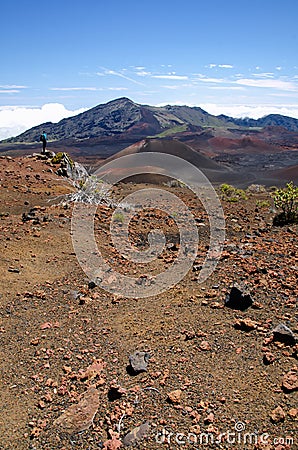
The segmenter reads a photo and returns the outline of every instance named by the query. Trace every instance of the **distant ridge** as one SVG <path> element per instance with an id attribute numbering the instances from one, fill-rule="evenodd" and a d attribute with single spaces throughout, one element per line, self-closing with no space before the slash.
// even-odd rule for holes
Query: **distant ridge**
<path id="1" fill-rule="evenodd" d="M 228 116 L 222 115 L 216 116 L 223 120 L 227 120 L 234 123 L 236 125 L 242 127 L 256 127 L 263 128 L 271 126 L 277 127 L 276 126 L 282 127 L 290 131 L 297 132 L 298 130 L 298 119 L 278 114 L 271 114 L 258 119 L 247 118 L 239 119 L 235 119 Z"/>
<path id="2" fill-rule="evenodd" d="M 180 106 L 169 105 L 160 107 L 138 104 L 127 98 L 123 97 L 97 106 L 75 116 L 63 119 L 57 123 L 48 122 L 30 129 L 15 137 L 0 142 L 5 143 L 30 143 L 38 141 L 40 135 L 45 129 L 51 141 L 74 141 L 74 142 L 114 137 L 123 139 L 124 137 L 130 139 L 134 137 L 136 141 L 147 137 L 165 137 L 188 131 L 195 132 L 207 128 L 234 129 L 239 128 L 245 130 L 252 128 L 262 128 L 270 126 L 278 126 L 290 131 L 298 132 L 298 119 L 275 114 L 269 115 L 260 119 L 237 119 L 223 115 L 215 116 L 198 107 Z"/>

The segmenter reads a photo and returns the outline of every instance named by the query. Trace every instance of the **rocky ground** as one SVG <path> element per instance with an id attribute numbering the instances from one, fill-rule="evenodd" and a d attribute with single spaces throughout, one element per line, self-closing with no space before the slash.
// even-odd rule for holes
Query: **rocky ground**
<path id="1" fill-rule="evenodd" d="M 285 450 L 298 448 L 298 417 L 297 400 L 298 382 L 297 345 L 297 226 L 273 227 L 270 194 L 266 192 L 249 194 L 248 199 L 233 203 L 222 201 L 226 222 L 226 242 L 216 270 L 203 284 L 198 284 L 198 273 L 210 241 L 207 214 L 185 188 L 170 188 L 171 192 L 181 197 L 197 218 L 200 239 L 197 259 L 185 278 L 174 287 L 154 297 L 134 299 L 117 296 L 92 285 L 78 263 L 71 241 L 72 205 L 63 204 L 63 196 L 76 190 L 70 180 L 55 175 L 56 167 L 36 158 L 4 158 L 0 159 L 0 233 L 1 251 L 0 342 L 0 449 L 116 449 L 131 445 L 141 449 L 180 448 Z M 151 266 L 150 271 L 161 271 L 175 260 L 179 245 L 175 223 L 158 212 L 147 211 L 131 224 L 131 237 L 141 249 L 146 247 L 145 236 L 152 225 L 162 224 L 170 245 Z M 108 234 L 111 211 L 103 205 L 98 208 L 95 220 L 96 238 L 105 255 L 112 251 L 115 267 L 127 274 L 132 268 L 113 252 Z M 233 286 L 238 286 L 243 295 L 230 304 L 225 302 Z M 120 185 L 113 194 L 124 197 L 138 186 Z M 134 363 L 141 363 L 142 371 L 133 370 Z M 286 325 L 273 333 L 272 329 L 281 324 Z"/>

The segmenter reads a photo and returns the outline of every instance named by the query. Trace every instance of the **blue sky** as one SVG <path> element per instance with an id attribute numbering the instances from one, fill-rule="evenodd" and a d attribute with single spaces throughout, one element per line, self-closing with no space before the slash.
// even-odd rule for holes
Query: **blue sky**
<path id="1" fill-rule="evenodd" d="M 1 59 L 0 78 L 0 139 L 17 134 L 35 125 L 50 120 L 54 122 L 115 98 L 126 96 L 138 103 L 154 105 L 173 104 L 184 104 L 201 107 L 212 114 L 226 114 L 236 117 L 261 117 L 270 113 L 278 113 L 298 118 L 298 0 L 254 0 L 243 2 L 232 0 L 218 1 L 187 0 L 183 1 L 168 0 L 132 1 L 75 0 L 27 1 L 2 0 L 0 38 Z"/>

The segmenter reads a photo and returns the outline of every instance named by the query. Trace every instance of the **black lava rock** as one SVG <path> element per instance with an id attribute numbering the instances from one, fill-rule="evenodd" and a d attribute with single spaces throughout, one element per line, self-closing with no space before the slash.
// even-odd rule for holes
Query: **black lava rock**
<path id="1" fill-rule="evenodd" d="M 227 296 L 225 300 L 225 306 L 230 308 L 232 309 L 239 310 L 243 311 L 249 308 L 253 304 L 253 300 L 250 294 L 246 292 L 242 292 L 241 290 L 234 286 L 233 286 L 230 292 Z"/>

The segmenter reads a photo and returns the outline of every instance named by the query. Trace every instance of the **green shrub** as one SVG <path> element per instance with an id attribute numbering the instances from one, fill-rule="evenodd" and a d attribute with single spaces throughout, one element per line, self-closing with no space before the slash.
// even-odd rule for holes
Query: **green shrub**
<path id="1" fill-rule="evenodd" d="M 115 213 L 113 216 L 113 220 L 117 222 L 123 223 L 124 221 L 124 216 L 123 214 L 119 212 L 120 213 Z"/>
<path id="2" fill-rule="evenodd" d="M 72 160 L 68 154 L 69 153 L 62 152 L 58 152 L 51 160 L 51 161 L 53 164 L 57 164 L 66 163 L 66 161 L 68 161 L 72 169 L 74 165 L 74 164 L 73 160 Z"/>
<path id="3" fill-rule="evenodd" d="M 51 161 L 53 164 L 57 164 L 61 163 L 62 159 L 63 159 L 64 153 L 62 152 L 58 152 L 51 160 Z"/>
<path id="4" fill-rule="evenodd" d="M 80 179 L 78 184 L 78 188 L 82 190 L 86 187 L 86 181 L 82 179 Z"/>
<path id="5" fill-rule="evenodd" d="M 269 208 L 271 205 L 269 200 L 257 200 L 256 203 L 256 207 L 259 208 Z"/>
<path id="6" fill-rule="evenodd" d="M 223 184 L 220 186 L 221 198 L 224 200 L 230 202 L 237 202 L 243 200 L 247 200 L 247 196 L 244 190 L 236 188 L 235 187 L 228 184 Z"/>
<path id="7" fill-rule="evenodd" d="M 292 181 L 287 183 L 285 188 L 278 189 L 277 188 L 273 194 L 274 204 L 276 208 L 282 211 L 274 217 L 273 222 L 276 225 L 283 225 L 291 223 L 298 223 L 298 187 L 294 185 Z"/>

